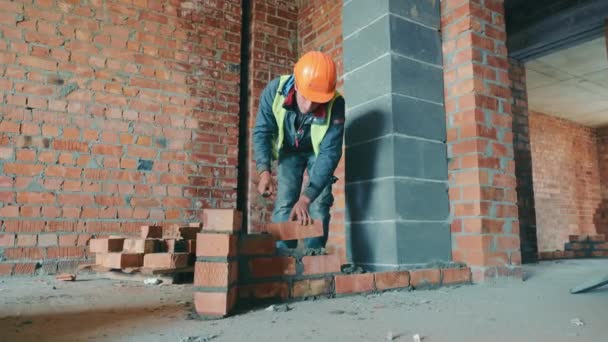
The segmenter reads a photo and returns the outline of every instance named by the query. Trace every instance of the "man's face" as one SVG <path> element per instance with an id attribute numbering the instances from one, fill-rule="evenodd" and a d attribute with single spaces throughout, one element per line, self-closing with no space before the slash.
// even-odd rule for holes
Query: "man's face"
<path id="1" fill-rule="evenodd" d="M 321 104 L 322 103 L 313 102 L 308 100 L 297 91 L 297 85 L 296 88 L 296 98 L 298 106 L 299 109 L 301 113 L 307 113 L 314 112 Z"/>

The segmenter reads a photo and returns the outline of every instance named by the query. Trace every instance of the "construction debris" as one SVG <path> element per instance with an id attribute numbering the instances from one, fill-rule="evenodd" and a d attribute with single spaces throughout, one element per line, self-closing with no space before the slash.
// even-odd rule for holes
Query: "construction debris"
<path id="1" fill-rule="evenodd" d="M 148 278 L 144 280 L 144 284 L 149 285 L 157 285 L 162 283 L 162 280 L 158 278 Z"/>
<path id="2" fill-rule="evenodd" d="M 584 326 L 584 322 L 580 319 L 579 318 L 575 318 L 570 321 L 571 323 L 572 324 L 578 326 Z"/>
<path id="3" fill-rule="evenodd" d="M 75 281 L 76 277 L 76 275 L 72 274 L 63 273 L 56 276 L 56 279 L 60 281 Z"/>
<path id="4" fill-rule="evenodd" d="M 293 309 L 286 304 L 282 305 L 271 305 L 265 309 L 265 311 L 276 312 L 287 312 L 292 310 Z"/>

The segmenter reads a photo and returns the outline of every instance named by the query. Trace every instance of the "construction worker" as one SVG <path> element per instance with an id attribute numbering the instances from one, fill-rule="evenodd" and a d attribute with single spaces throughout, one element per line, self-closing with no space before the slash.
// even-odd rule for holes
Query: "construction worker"
<path id="1" fill-rule="evenodd" d="M 343 98 L 336 90 L 336 67 L 331 57 L 321 52 L 311 51 L 302 56 L 295 65 L 293 74 L 277 77 L 266 86 L 261 97 L 252 139 L 257 171 L 259 175 L 258 192 L 267 197 L 275 193 L 275 187 L 271 178 L 271 159 L 278 160 L 278 183 L 272 218 L 272 222 L 297 221 L 303 225 L 311 224 L 313 219 L 323 221 L 324 236 L 304 239 L 305 248 L 318 248 L 325 247 L 329 229 L 330 209 L 333 204 L 332 184 L 337 181 L 334 172 L 342 155 L 345 115 L 345 103 Z M 277 241 L 277 248 L 297 248 L 297 240 Z M 307 169 L 309 181 L 302 192 L 303 176 Z"/>

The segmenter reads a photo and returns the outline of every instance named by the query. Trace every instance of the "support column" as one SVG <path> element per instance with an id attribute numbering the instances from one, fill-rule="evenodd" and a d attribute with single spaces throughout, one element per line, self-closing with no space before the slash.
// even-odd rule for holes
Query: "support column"
<path id="1" fill-rule="evenodd" d="M 535 204 L 533 184 L 532 159 L 530 144 L 529 119 L 525 68 L 524 64 L 514 59 L 509 59 L 509 66 L 510 64 L 509 74 L 511 82 L 513 126 L 514 142 L 513 141 L 514 152 L 518 214 L 520 230 L 522 262 L 527 263 L 535 263 L 538 259 L 538 251 Z"/>
<path id="2" fill-rule="evenodd" d="M 498 276 L 521 274 L 520 264 L 521 260 L 515 170 L 513 150 L 513 137 L 511 111 L 511 95 L 509 78 L 503 0 L 498 0 L 442 1 L 442 26 L 445 80 L 445 107 L 447 112 L 450 198 L 452 216 L 453 260 L 464 262 L 472 268 L 474 282 Z"/>
<path id="3" fill-rule="evenodd" d="M 447 173 L 445 115 L 443 104 L 443 82 L 439 1 L 411 0 L 391 1 L 345 0 L 343 9 L 344 63 L 344 86 L 347 109 L 345 146 L 346 156 L 346 210 L 347 242 L 350 252 L 349 259 L 369 269 L 387 269 L 436 261 L 447 261 L 451 259 L 451 249 L 447 187 Z"/>

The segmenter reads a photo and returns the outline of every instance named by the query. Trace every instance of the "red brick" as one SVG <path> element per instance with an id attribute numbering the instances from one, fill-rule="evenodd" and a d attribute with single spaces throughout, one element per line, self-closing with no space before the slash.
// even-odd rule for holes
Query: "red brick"
<path id="1" fill-rule="evenodd" d="M 4 166 L 4 173 L 9 174 L 13 174 L 27 176 L 36 176 L 40 174 L 44 168 L 44 165 L 36 164 L 25 164 L 9 163 L 5 163 Z"/>
<path id="2" fill-rule="evenodd" d="M 235 235 L 227 234 L 199 233 L 201 234 L 197 234 L 196 251 L 196 256 L 209 257 L 233 257 L 237 255 L 237 238 Z"/>
<path id="3" fill-rule="evenodd" d="M 0 234 L 0 247 L 13 247 L 15 244 L 15 235 L 13 234 Z"/>
<path id="4" fill-rule="evenodd" d="M 201 229 L 200 227 L 190 227 L 175 225 L 171 225 L 173 226 L 163 228 L 163 238 L 173 238 L 189 240 L 193 240 L 197 239 L 197 236 Z"/>
<path id="5" fill-rule="evenodd" d="M 42 247 L 55 246 L 58 244 L 58 239 L 57 234 L 40 234 L 38 237 L 38 246 Z"/>
<path id="6" fill-rule="evenodd" d="M 301 226 L 297 221 L 274 223 L 270 223 L 265 226 L 265 231 L 271 234 L 278 240 L 292 240 L 323 236 L 323 230 L 322 221 L 318 220 L 315 220 L 312 225 L 306 226 Z"/>
<path id="7" fill-rule="evenodd" d="M 9 133 L 20 133 L 20 124 L 16 122 L 8 121 L 1 121 L 0 124 L 0 132 Z"/>
<path id="8" fill-rule="evenodd" d="M 112 253 L 96 253 L 96 264 L 106 267 L 116 269 L 126 268 L 133 267 L 140 267 L 144 265 L 144 254 Z"/>
<path id="9" fill-rule="evenodd" d="M 13 270 L 14 264 L 10 263 L 0 263 L 0 276 L 7 275 L 11 275 Z"/>
<path id="10" fill-rule="evenodd" d="M 42 58 L 38 57 L 28 56 L 22 56 L 18 58 L 18 63 L 21 65 L 52 71 L 57 70 L 58 63 L 55 61 Z"/>
<path id="11" fill-rule="evenodd" d="M 194 292 L 194 302 L 195 310 L 198 314 L 203 316 L 220 317 L 228 315 L 235 306 L 238 298 L 236 287 L 224 292 Z"/>
<path id="12" fill-rule="evenodd" d="M 48 247 L 46 250 L 46 254 L 47 258 L 51 259 L 60 258 L 80 258 L 85 257 L 85 252 L 83 248 L 79 247 Z"/>
<path id="13" fill-rule="evenodd" d="M 115 252 L 119 252 L 123 250 L 124 238 L 111 238 L 113 239 L 107 238 L 102 239 L 97 238 L 97 239 L 90 239 L 89 251 L 92 253 L 102 253 Z"/>
<path id="14" fill-rule="evenodd" d="M 242 216 L 241 212 L 233 209 L 203 209 L 203 230 L 211 231 L 232 232 L 232 233 L 240 231 L 242 223 Z"/>
<path id="15" fill-rule="evenodd" d="M 158 268 L 162 269 L 165 268 L 182 268 L 188 266 L 189 254 L 187 253 L 152 253 L 148 254 L 145 254 L 143 264 L 144 262 L 144 267 L 149 268 L 157 269 Z"/>
<path id="16" fill-rule="evenodd" d="M 420 269 L 418 270 L 414 270 L 410 271 L 411 283 L 412 287 L 416 288 L 421 287 L 439 285 L 441 278 L 441 274 L 439 269 Z"/>
<path id="17" fill-rule="evenodd" d="M 307 297 L 312 297 L 330 294 L 331 290 L 331 283 L 327 278 L 320 279 L 310 279 L 293 282 L 292 293 L 292 298 Z"/>
<path id="18" fill-rule="evenodd" d="M 227 287 L 235 284 L 238 280 L 238 267 L 236 262 L 195 262 L 195 271 L 194 284 L 195 286 L 210 287 Z"/>
<path id="19" fill-rule="evenodd" d="M 0 202 L 5 203 L 9 203 L 14 202 L 15 198 L 15 193 L 13 192 L 4 191 L 0 191 Z"/>
<path id="20" fill-rule="evenodd" d="M 465 283 L 469 283 L 471 280 L 471 272 L 469 268 L 457 268 L 453 269 L 441 269 L 442 281 L 444 285 L 452 284 Z"/>
<path id="21" fill-rule="evenodd" d="M 163 229 L 162 226 L 141 226 L 141 232 L 140 237 L 145 239 L 148 238 L 162 238 L 163 233 Z"/>
<path id="22" fill-rule="evenodd" d="M 302 262 L 304 266 L 304 275 L 318 274 L 335 273 L 340 272 L 341 268 L 341 264 L 340 259 L 338 255 L 320 255 L 318 256 L 307 256 L 303 257 Z"/>
<path id="23" fill-rule="evenodd" d="M 0 159 L 10 159 L 13 157 L 14 153 L 14 149 L 12 148 L 6 148 L 2 147 L 4 148 L 0 148 Z"/>
<path id="24" fill-rule="evenodd" d="M 37 192 L 17 192 L 17 202 L 27 204 L 53 204 L 55 201 L 55 197 L 53 193 Z"/>
<path id="25" fill-rule="evenodd" d="M 276 245 L 276 240 L 269 234 L 247 234 L 241 236 L 239 243 L 238 251 L 240 255 L 272 255 L 275 253 Z"/>
<path id="26" fill-rule="evenodd" d="M 52 145 L 53 149 L 60 150 L 64 150 L 78 152 L 88 152 L 89 148 L 87 143 L 83 142 L 64 140 L 54 140 Z"/>
<path id="27" fill-rule="evenodd" d="M 25 259 L 29 259 L 38 260 L 43 258 L 43 249 L 39 248 L 31 247 L 27 247 L 23 248 L 12 248 L 4 250 L 4 255 L 8 260 Z"/>
<path id="28" fill-rule="evenodd" d="M 37 263 L 18 263 L 14 265 L 13 274 L 16 275 L 33 275 L 35 272 Z"/>
<path id="29" fill-rule="evenodd" d="M 268 283 L 263 283 L 248 285 L 239 285 L 239 297 L 243 298 L 254 299 L 279 299 L 284 300 L 288 298 L 289 294 L 289 288 L 287 282 L 270 282 Z"/>
<path id="30" fill-rule="evenodd" d="M 137 254 L 146 253 L 152 253 L 159 252 L 161 248 L 160 247 L 160 240 L 151 239 L 135 238 L 125 238 L 122 249 L 126 253 L 133 253 Z"/>
<path id="31" fill-rule="evenodd" d="M 5 221 L 5 228 L 6 232 L 41 232 L 45 230 L 46 222 L 42 221 L 29 221 L 15 220 L 13 221 Z"/>
<path id="32" fill-rule="evenodd" d="M 291 257 L 280 257 L 269 257 L 255 258 L 249 261 L 249 270 L 252 277 L 257 278 L 273 277 L 287 275 L 296 275 L 295 259 Z"/>
<path id="33" fill-rule="evenodd" d="M 409 287 L 410 283 L 410 277 L 409 272 L 405 271 L 392 271 L 388 272 L 374 273 L 375 286 L 377 290 L 385 290 L 401 288 L 405 288 Z"/>
<path id="34" fill-rule="evenodd" d="M 336 275 L 335 278 L 335 288 L 336 294 L 360 293 L 374 291 L 374 275 L 371 273 L 366 273 L 364 274 Z"/>
<path id="35" fill-rule="evenodd" d="M 93 205 L 94 201 L 93 195 L 87 194 L 60 194 L 58 198 L 58 202 L 63 205 L 73 206 L 82 205 Z"/>
<path id="36" fill-rule="evenodd" d="M 37 235 L 27 234 L 28 235 L 19 234 L 17 237 L 17 246 L 21 247 L 26 246 L 35 246 L 37 241 Z"/>
<path id="37" fill-rule="evenodd" d="M 59 246 L 77 246 L 78 237 L 80 237 L 78 235 L 74 235 L 70 234 L 71 235 L 59 235 L 58 239 L 59 241 Z M 79 246 L 83 246 L 84 244 L 83 245 L 79 245 Z"/>
<path id="38" fill-rule="evenodd" d="M 91 152 L 95 154 L 121 156 L 123 152 L 123 147 L 121 146 L 105 145 L 94 145 L 92 148 Z"/>

